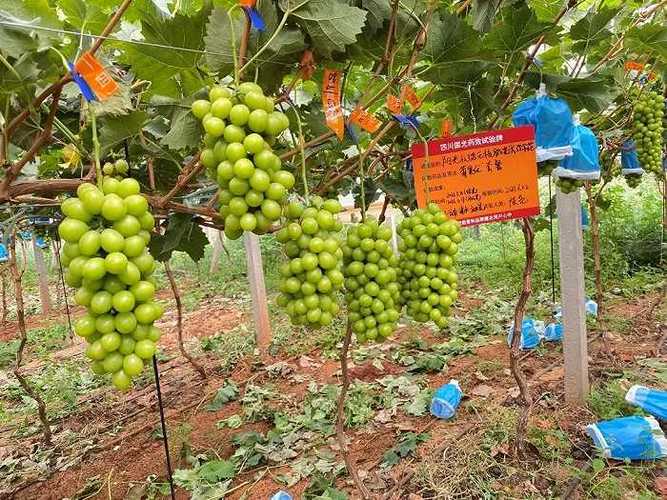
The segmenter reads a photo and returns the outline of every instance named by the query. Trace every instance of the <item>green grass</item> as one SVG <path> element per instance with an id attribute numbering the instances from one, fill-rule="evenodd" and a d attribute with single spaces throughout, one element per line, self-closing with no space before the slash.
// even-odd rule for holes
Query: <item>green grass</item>
<path id="1" fill-rule="evenodd" d="M 67 341 L 68 335 L 68 326 L 65 324 L 56 324 L 50 327 L 46 327 L 28 330 L 27 335 L 27 343 L 24 352 L 24 359 L 30 359 L 33 355 L 38 357 L 43 358 L 52 352 L 60 349 L 64 347 Z M 0 342 L 0 368 L 6 368 L 14 363 L 17 350 L 20 342 L 17 338 L 9 341 Z"/>

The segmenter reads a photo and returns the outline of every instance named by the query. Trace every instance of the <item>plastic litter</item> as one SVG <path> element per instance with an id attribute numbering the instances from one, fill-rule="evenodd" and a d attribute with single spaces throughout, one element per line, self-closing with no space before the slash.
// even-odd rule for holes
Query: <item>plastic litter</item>
<path id="1" fill-rule="evenodd" d="M 630 388 L 626 394 L 625 399 L 628 403 L 635 405 L 661 420 L 667 420 L 667 391 L 663 390 L 655 389 L 639 385 L 635 385 Z"/>
<path id="2" fill-rule="evenodd" d="M 459 405 L 463 395 L 462 391 L 457 380 L 452 379 L 446 384 L 436 390 L 432 398 L 430 409 L 431 414 L 439 418 L 446 419 L 453 417 Z"/>
<path id="3" fill-rule="evenodd" d="M 600 178 L 599 150 L 598 141 L 594 134 L 589 128 L 579 124 L 575 124 L 571 142 L 573 154 L 562 159 L 559 166 L 554 170 L 554 174 L 559 177 L 563 177 L 581 180 L 596 180 Z"/>
<path id="4" fill-rule="evenodd" d="M 544 340 L 547 341 L 554 342 L 561 341 L 563 337 L 563 333 L 564 333 L 562 324 L 559 322 L 553 322 L 548 324 L 545 328 L 544 333 Z"/>
<path id="5" fill-rule="evenodd" d="M 529 317 L 525 317 L 522 322 L 522 328 L 520 345 L 520 349 L 527 350 L 536 348 L 539 344 L 544 333 L 544 322 L 535 320 Z M 514 332 L 514 324 L 509 328 L 507 340 L 508 345 L 511 345 Z"/>
<path id="6" fill-rule="evenodd" d="M 645 172 L 639 161 L 636 149 L 636 145 L 634 140 L 626 140 L 621 147 L 621 157 L 622 175 L 641 175 Z"/>
<path id="7" fill-rule="evenodd" d="M 566 101 L 560 98 L 553 98 L 546 95 L 545 89 L 542 85 L 536 97 L 528 99 L 519 104 L 512 116 L 512 121 L 514 126 L 532 125 L 535 130 L 536 149 L 537 161 L 540 162 L 552 159 L 561 159 L 573 154 L 571 143 L 574 128 L 571 110 Z"/>
<path id="8" fill-rule="evenodd" d="M 292 500 L 292 496 L 287 492 L 283 490 L 281 490 L 275 494 L 269 499 L 272 500 Z"/>
<path id="9" fill-rule="evenodd" d="M 43 238 L 44 237 L 38 236 L 35 238 L 35 242 L 37 246 L 41 249 L 44 249 L 48 248 L 48 245 Z"/>
<path id="10" fill-rule="evenodd" d="M 603 453 L 604 457 L 620 460 L 649 460 L 667 457 L 667 440 L 656 419 L 650 416 L 646 417 L 638 416 L 628 416 L 595 423 L 587 426 L 586 430 L 597 448 Z"/>
<path id="11" fill-rule="evenodd" d="M 0 243 L 0 263 L 8 262 L 9 258 L 9 257 L 6 246 L 4 244 Z"/>

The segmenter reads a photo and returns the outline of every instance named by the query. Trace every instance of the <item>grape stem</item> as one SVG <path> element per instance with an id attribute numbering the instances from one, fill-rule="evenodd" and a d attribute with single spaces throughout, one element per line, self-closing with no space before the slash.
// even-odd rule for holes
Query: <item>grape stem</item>
<path id="1" fill-rule="evenodd" d="M 95 170 L 97 179 L 97 184 L 98 188 L 102 189 L 102 183 L 103 179 L 101 166 L 100 163 L 100 145 L 97 133 L 96 113 L 92 106 L 88 103 L 88 108 L 91 118 L 92 135 L 93 149 L 93 153 L 95 166 Z"/>
<path id="2" fill-rule="evenodd" d="M 238 4 L 234 4 L 227 12 L 227 14 L 230 26 L 230 34 L 232 49 L 232 55 L 234 67 L 234 79 L 237 86 L 239 85 L 240 81 L 240 76 L 239 65 L 237 55 L 236 42 L 234 20 L 232 16 L 232 13 L 235 9 L 240 8 Z"/>

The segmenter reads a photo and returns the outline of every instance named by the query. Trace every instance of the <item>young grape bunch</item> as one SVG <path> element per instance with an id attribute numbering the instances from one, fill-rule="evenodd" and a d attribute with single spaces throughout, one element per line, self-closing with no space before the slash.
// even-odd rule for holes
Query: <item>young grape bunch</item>
<path id="1" fill-rule="evenodd" d="M 555 184 L 563 193 L 567 194 L 572 193 L 583 187 L 584 183 L 582 180 L 572 178 L 564 177 L 557 177 Z"/>
<path id="2" fill-rule="evenodd" d="M 350 228 L 343 246 L 346 299 L 350 324 L 359 342 L 373 341 L 382 342 L 391 335 L 396 328 L 400 315 L 400 288 L 398 282 L 398 259 L 389 243 L 392 236 L 391 228 L 379 225 L 375 220 L 369 219 Z"/>
<path id="3" fill-rule="evenodd" d="M 276 137 L 289 128 L 289 120 L 284 113 L 274 110 L 274 102 L 272 98 L 265 96 L 261 87 L 253 82 L 245 82 L 236 87 L 214 86 L 209 93 L 209 100 L 196 100 L 192 105 L 192 113 L 201 120 L 205 131 L 204 146 L 199 159 L 220 186 L 219 196 L 220 213 L 224 220 L 225 235 L 231 239 L 238 239 L 244 231 L 251 231 L 257 234 L 264 234 L 279 218 L 289 190 L 294 186 L 295 178 L 289 171 L 282 169 L 282 162 L 272 149 Z"/>
<path id="4" fill-rule="evenodd" d="M 313 328 L 330 325 L 339 310 L 337 295 L 344 283 L 344 277 L 341 271 L 343 255 L 339 235 L 342 225 L 335 217 L 341 210 L 341 204 L 335 199 L 324 200 L 314 195 L 307 207 L 292 201 L 285 210 L 289 223 L 275 234 L 277 239 L 282 244 L 285 254 L 290 260 L 281 267 L 280 294 L 277 299 L 278 305 L 285 308 L 293 325 L 303 325 Z"/>
<path id="5" fill-rule="evenodd" d="M 433 321 L 439 329 L 448 325 L 448 318 L 451 314 L 451 307 L 458 297 L 458 277 L 455 271 L 455 257 L 462 239 L 459 223 L 447 217 L 437 204 L 431 202 L 427 208 L 417 210 L 409 217 L 403 220 L 399 226 L 400 241 L 399 246 L 401 253 L 399 282 L 402 288 L 401 295 L 402 300 L 407 306 L 407 313 L 415 320 L 419 322 Z"/>
<path id="6" fill-rule="evenodd" d="M 642 178 L 642 174 L 625 174 L 624 177 L 627 185 L 631 188 L 636 188 L 640 185 Z"/>
<path id="7" fill-rule="evenodd" d="M 658 175 L 662 175 L 663 122 L 665 103 L 664 97 L 660 93 L 653 91 L 644 91 L 638 96 L 634 106 L 633 137 L 637 146 L 638 159 L 643 168 Z"/>
<path id="8" fill-rule="evenodd" d="M 163 315 L 163 307 L 155 301 L 156 281 L 151 277 L 157 265 L 147 248 L 155 222 L 145 197 L 141 195 L 139 182 L 131 178 L 118 179 L 105 175 L 100 187 L 90 183 L 81 184 L 77 190 L 77 196 L 65 199 L 60 206 L 65 217 L 58 226 L 59 237 L 64 241 L 61 260 L 66 269 L 65 279 L 68 285 L 77 288 L 74 298 L 76 303 L 86 308 L 87 313 L 76 321 L 73 330 L 89 344 L 85 354 L 92 362 L 92 370 L 97 374 L 110 374 L 113 385 L 123 392 L 131 388 L 132 378 L 138 376 L 154 354 L 162 332 L 152 324 Z"/>

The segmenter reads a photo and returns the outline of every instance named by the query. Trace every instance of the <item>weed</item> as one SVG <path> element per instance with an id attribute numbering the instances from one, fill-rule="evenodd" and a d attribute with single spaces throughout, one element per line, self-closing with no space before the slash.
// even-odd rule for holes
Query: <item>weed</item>
<path id="1" fill-rule="evenodd" d="M 588 405 L 592 412 L 601 419 L 609 419 L 626 415 L 639 414 L 643 414 L 639 408 L 629 405 L 625 400 L 625 394 L 627 391 L 618 380 L 613 380 L 609 382 L 603 382 L 595 384 L 588 397 Z"/>

